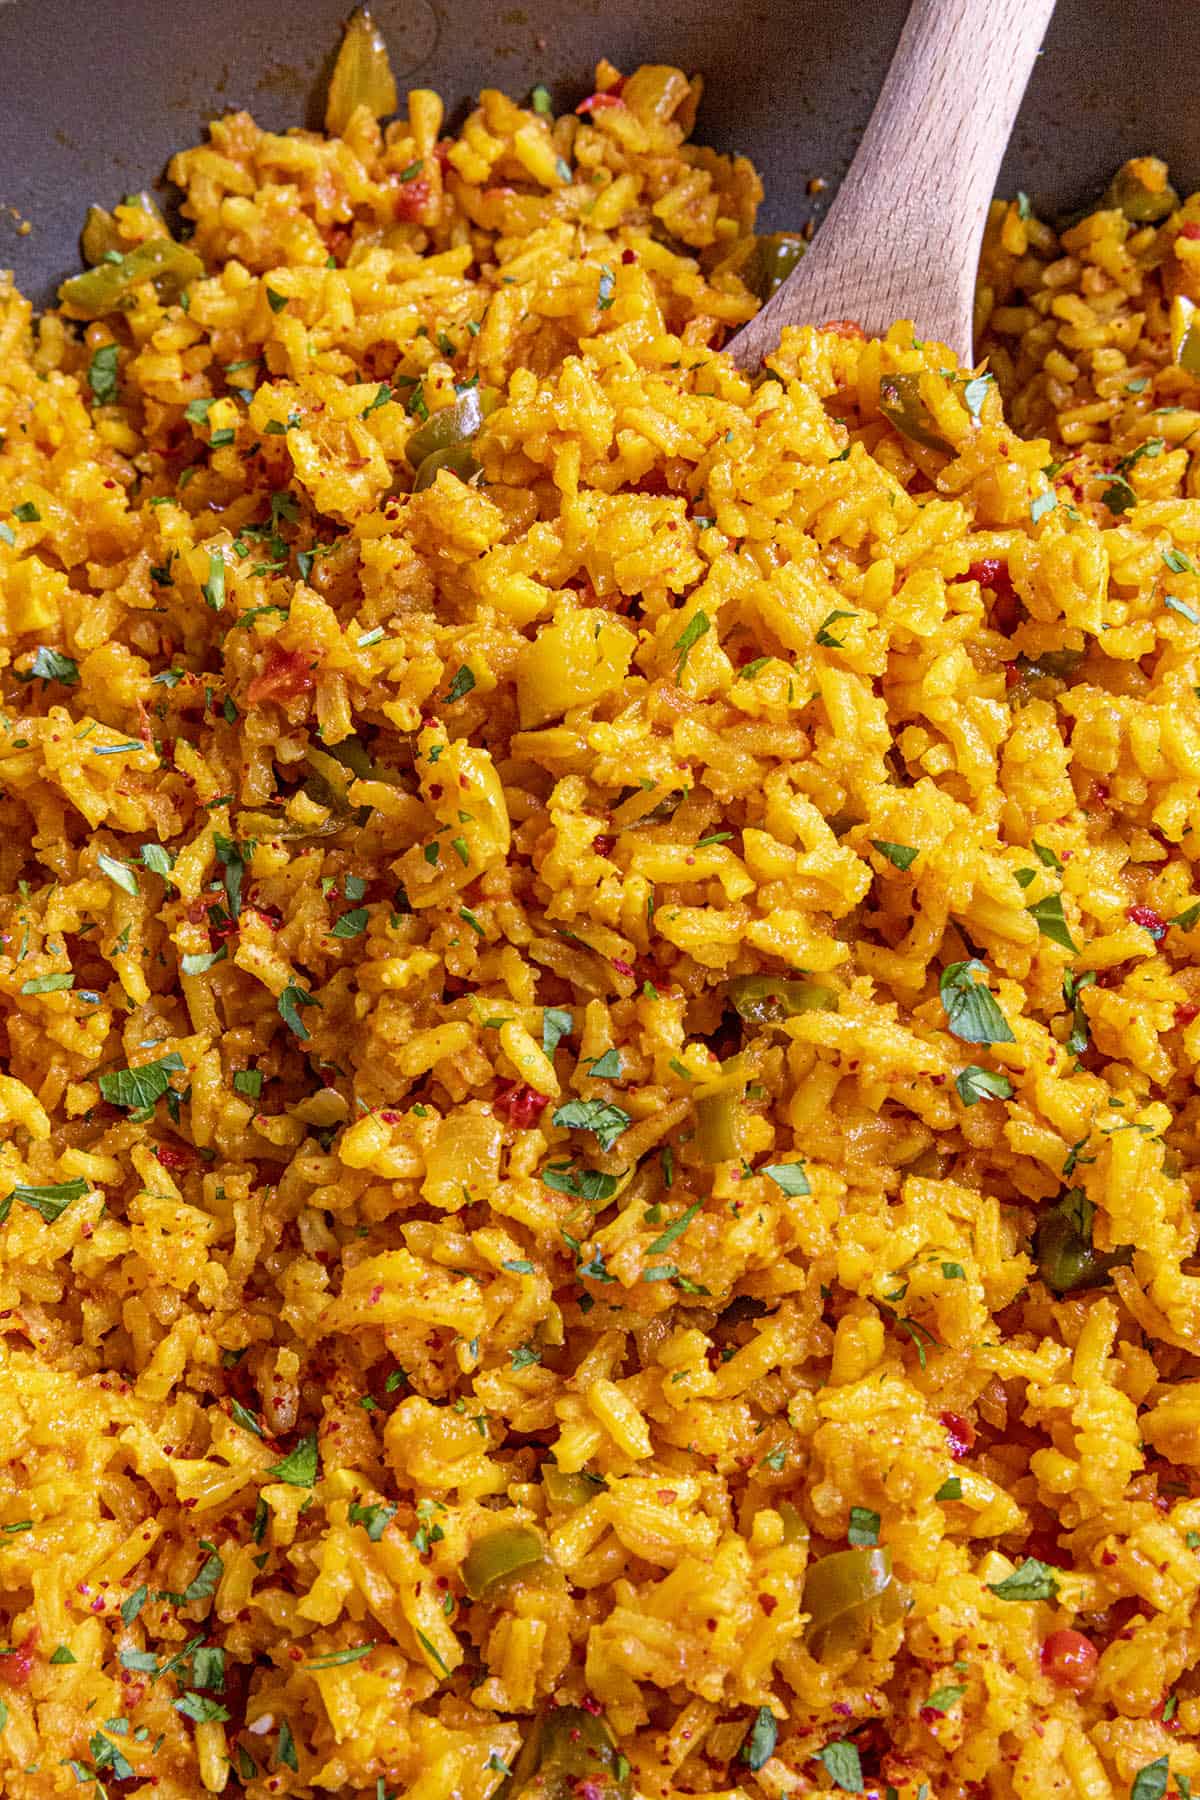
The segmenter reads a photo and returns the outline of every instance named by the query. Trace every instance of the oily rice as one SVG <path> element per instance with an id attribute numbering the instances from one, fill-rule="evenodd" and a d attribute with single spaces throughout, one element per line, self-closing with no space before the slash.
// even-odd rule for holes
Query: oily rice
<path id="1" fill-rule="evenodd" d="M 1058 236 L 1020 200 L 993 209 L 980 284 L 980 370 L 899 325 L 875 342 L 846 322 L 793 332 L 755 383 L 719 353 L 755 308 L 754 170 L 688 142 L 700 85 L 670 67 L 598 68 L 595 93 L 565 115 L 488 90 L 455 137 L 429 90 L 397 103 L 376 39 L 359 18 L 334 82 L 329 135 L 267 133 L 235 113 L 171 166 L 194 235 L 177 246 L 145 196 L 88 218 L 91 271 L 39 322 L 9 282 L 0 296 L 0 1770 L 15 1800 L 77 1792 L 454 1797 L 800 1796 L 838 1790 L 906 1800 L 1150 1800 L 1200 1781 L 1200 1286 L 1196 1271 L 1200 721 L 1200 399 L 1189 332 L 1200 285 L 1200 197 L 1178 205 L 1152 158 L 1127 167 L 1106 203 Z"/>

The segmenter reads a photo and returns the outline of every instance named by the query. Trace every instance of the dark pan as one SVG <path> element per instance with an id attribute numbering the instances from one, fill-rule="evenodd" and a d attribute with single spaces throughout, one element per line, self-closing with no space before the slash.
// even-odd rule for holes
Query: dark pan
<path id="1" fill-rule="evenodd" d="M 318 122 L 324 85 L 350 0 L 89 0 L 0 0 L 0 208 L 0 261 L 38 303 L 48 302 L 59 279 L 78 265 L 77 238 L 85 207 L 157 181 L 172 151 L 196 140 L 213 114 L 244 106 L 270 128 Z M 592 66 L 604 54 L 626 70 L 641 61 L 669 61 L 704 74 L 707 87 L 696 136 L 721 148 L 743 150 L 755 160 L 767 185 L 766 226 L 797 225 L 825 205 L 852 155 L 900 31 L 906 0 L 525 0 L 518 6 L 465 0 L 375 0 L 373 11 L 386 32 L 400 85 L 435 86 L 458 117 L 481 85 L 496 85 L 520 97 L 542 79 L 562 104 L 590 92 Z M 1194 0 L 1060 0 L 1002 175 L 1003 191 L 1023 189 L 1054 215 L 1092 198 L 1121 160 L 1143 150 L 1165 155 L 1183 192 L 1200 180 L 1200 111 L 1187 100 L 1186 83 L 1200 45 L 1200 9 Z M 806 190 L 815 176 L 830 184 L 815 201 Z"/>

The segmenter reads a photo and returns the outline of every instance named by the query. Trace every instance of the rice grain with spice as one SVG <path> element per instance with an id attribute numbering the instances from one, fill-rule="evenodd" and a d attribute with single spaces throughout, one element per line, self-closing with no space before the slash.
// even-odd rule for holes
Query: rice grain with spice
<path id="1" fill-rule="evenodd" d="M 370 23 L 357 19 L 333 82 L 328 135 L 267 133 L 235 113 L 172 164 L 195 235 L 179 246 L 144 197 L 88 218 L 89 271 L 38 322 L 10 284 L 0 297 L 0 1396 L 0 1770 L 14 1800 L 97 1792 L 553 1800 L 866 1794 L 903 1800 L 1150 1800 L 1200 1781 L 1200 1289 L 1196 1260 L 1200 739 L 1200 389 L 1200 196 L 1179 206 L 1151 158 L 1123 170 L 1110 203 L 1057 237 L 1020 202 L 995 208 L 979 291 L 986 368 L 971 372 L 901 323 L 880 343 L 845 325 L 792 332 L 755 384 L 719 354 L 781 246 L 754 239 L 754 170 L 687 142 L 700 87 L 672 68 L 598 69 L 595 93 L 565 116 L 488 91 L 454 138 L 433 92 L 397 97 Z"/>

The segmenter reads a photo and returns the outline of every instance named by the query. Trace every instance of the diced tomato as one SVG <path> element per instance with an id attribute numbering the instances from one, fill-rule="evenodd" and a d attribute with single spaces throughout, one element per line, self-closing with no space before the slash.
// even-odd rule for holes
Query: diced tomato
<path id="1" fill-rule="evenodd" d="M 620 94 L 614 91 L 592 93 L 574 109 L 577 115 L 594 114 L 603 110 L 624 106 L 624 102 Z"/>
<path id="2" fill-rule="evenodd" d="M 155 1146 L 154 1155 L 164 1168 L 179 1170 L 189 1170 L 195 1167 L 198 1159 L 195 1151 L 192 1147 L 174 1142 L 162 1142 Z"/>
<path id="3" fill-rule="evenodd" d="M 1175 1026 L 1184 1027 L 1190 1024 L 1200 1013 L 1200 1004 L 1186 1003 L 1175 1008 L 1174 1013 Z"/>
<path id="4" fill-rule="evenodd" d="M 862 326 L 856 321 L 845 318 L 825 321 L 820 329 L 835 335 L 849 339 L 863 339 L 866 335 Z"/>
<path id="5" fill-rule="evenodd" d="M 273 644 L 265 669 L 251 680 L 246 692 L 247 703 L 257 705 L 264 701 L 289 701 L 301 693 L 311 690 L 316 680 L 309 653 L 289 650 Z"/>
<path id="6" fill-rule="evenodd" d="M 0 1657 L 0 1678 L 12 1687 L 24 1687 L 29 1680 L 33 1665 L 37 1634 L 36 1630 L 28 1635 L 21 1646 L 17 1647 L 11 1654 Z"/>
<path id="7" fill-rule="evenodd" d="M 662 470 L 653 468 L 629 486 L 631 491 L 643 495 L 658 497 L 664 496 L 673 492 Z"/>
<path id="8" fill-rule="evenodd" d="M 1132 922 L 1146 929 L 1157 943 L 1165 936 L 1167 929 L 1167 922 L 1155 909 L 1142 905 L 1134 905 L 1126 908 L 1126 917 Z"/>
<path id="9" fill-rule="evenodd" d="M 971 1422 L 961 1415 L 950 1411 L 944 1411 L 939 1414 L 940 1421 L 947 1434 L 951 1454 L 955 1461 L 962 1460 L 974 1446 L 976 1438 L 975 1430 Z"/>
<path id="10" fill-rule="evenodd" d="M 432 192 L 432 185 L 426 176 L 417 176 L 400 185 L 394 205 L 394 212 L 397 220 L 403 222 L 415 222 L 420 219 L 428 205 Z"/>
<path id="11" fill-rule="evenodd" d="M 1042 1662 L 1045 1673 L 1057 1685 L 1079 1693 L 1085 1691 L 1093 1682 L 1098 1661 L 1098 1651 L 1089 1638 L 1080 1632 L 1070 1629 L 1061 1629 L 1050 1634 L 1043 1643 Z"/>
<path id="12" fill-rule="evenodd" d="M 608 834 L 599 834 L 592 840 L 592 848 L 598 854 L 607 858 L 614 846 L 615 840 L 613 836 Z"/>
<path id="13" fill-rule="evenodd" d="M 540 1093 L 530 1085 L 502 1081 L 493 1100 L 493 1110 L 516 1128 L 532 1128 L 549 1102 L 549 1097 Z"/>
<path id="14" fill-rule="evenodd" d="M 1189 221 L 1182 226 L 1178 235 L 1184 239 L 1193 240 L 1200 239 L 1200 223 Z"/>

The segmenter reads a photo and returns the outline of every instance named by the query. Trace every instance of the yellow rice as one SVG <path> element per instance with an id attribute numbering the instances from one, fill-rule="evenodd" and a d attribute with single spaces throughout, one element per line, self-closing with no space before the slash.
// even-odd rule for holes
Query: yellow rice
<path id="1" fill-rule="evenodd" d="M 1200 392 L 1170 357 L 1169 300 L 1200 295 L 1200 195 L 1152 229 L 1102 209 L 1058 238 L 1017 204 L 995 208 L 980 289 L 982 341 L 1005 397 L 911 332 L 796 331 L 754 385 L 717 348 L 756 304 L 736 274 L 760 191 L 750 166 L 686 143 L 699 87 L 672 69 L 598 70 L 619 103 L 556 119 L 489 91 L 453 141 L 429 91 L 383 132 L 363 107 L 335 137 L 266 134 L 239 113 L 172 165 L 208 274 L 169 305 L 144 283 L 129 310 L 83 326 L 0 292 L 0 1201 L 0 1558 L 3 1793 L 38 1800 L 97 1780 L 145 1800 L 221 1792 L 486 1800 L 548 1706 L 602 1712 L 623 1760 L 540 1793 L 796 1797 L 840 1788 L 904 1800 L 1125 1800 L 1200 1782 L 1200 1281 L 1197 1277 L 1195 859 L 1200 823 Z M 808 1568 L 879 1536 L 902 1605 L 824 1651 L 803 1604 Z M 473 378 L 502 396 L 476 442 L 482 482 L 447 473 L 410 495 L 409 436 Z M 1076 1189 L 1100 1253 L 1133 1246 L 1099 1285 L 1056 1297 L 1038 1277 L 1035 1230 Z M 838 1007 L 740 1029 L 730 982 L 799 976 L 835 991 Z M 535 1530 L 543 1559 L 470 1598 L 463 1571 L 471 1547 L 514 1524 Z M 923 448 L 880 413 L 881 385 L 903 375 L 943 449 Z M 980 1044 L 951 1030 L 978 974 L 1011 1035 Z M 1077 1692 L 1042 1646 L 1069 1628 L 1100 1652 Z M 134 203 L 115 212 L 122 250 L 163 228 Z M 353 738 L 371 760 L 355 773 L 329 754 Z M 556 1500 L 553 1471 L 595 1478 Z M 733 1131 L 714 1161 L 703 1120 Z"/>

